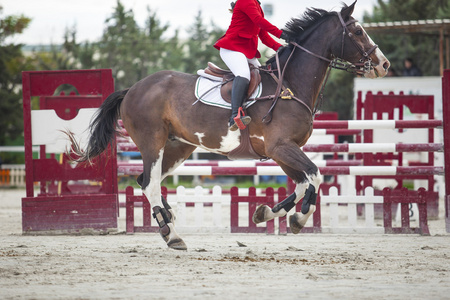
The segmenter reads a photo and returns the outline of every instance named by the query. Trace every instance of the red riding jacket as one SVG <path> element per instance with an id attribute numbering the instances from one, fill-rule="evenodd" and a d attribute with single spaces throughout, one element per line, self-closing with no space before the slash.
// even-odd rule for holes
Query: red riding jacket
<path id="1" fill-rule="evenodd" d="M 264 44 L 276 51 L 282 45 L 269 36 L 268 32 L 279 38 L 283 32 L 264 18 L 264 14 L 258 0 L 237 0 L 233 12 L 231 23 L 224 36 L 221 37 L 213 46 L 218 49 L 223 48 L 243 53 L 249 59 L 262 57 L 257 49 L 259 37 Z"/>

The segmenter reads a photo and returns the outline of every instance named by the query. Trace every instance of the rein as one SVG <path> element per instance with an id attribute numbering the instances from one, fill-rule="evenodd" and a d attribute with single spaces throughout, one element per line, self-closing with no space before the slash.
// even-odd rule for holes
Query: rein
<path id="1" fill-rule="evenodd" d="M 295 47 L 291 52 L 287 60 L 283 69 L 279 75 L 278 79 L 274 73 L 274 70 L 259 69 L 268 72 L 277 83 L 277 87 L 274 95 L 270 95 L 261 97 L 254 100 L 262 100 L 273 99 L 273 102 L 268 112 L 262 119 L 262 123 L 269 123 L 272 119 L 272 112 L 277 102 L 280 97 L 287 100 L 291 99 L 295 100 L 307 108 L 311 114 L 313 114 L 310 107 L 302 100 L 297 97 L 292 93 L 290 89 L 284 87 L 283 84 L 284 73 L 289 62 L 295 51 Z M 280 65 L 278 51 L 275 57 L 276 58 L 277 70 L 282 70 Z"/>
<path id="2" fill-rule="evenodd" d="M 277 83 L 277 87 L 274 95 L 270 95 L 254 99 L 257 100 L 263 100 L 272 99 L 273 102 L 269 110 L 262 120 L 263 123 L 269 123 L 272 119 L 272 112 L 279 98 L 286 99 L 293 99 L 300 103 L 308 109 L 312 116 L 316 114 L 323 101 L 323 95 L 325 87 L 329 77 L 329 74 L 332 68 L 345 71 L 357 75 L 363 75 L 370 72 L 372 65 L 370 55 L 378 46 L 376 44 L 373 46 L 366 52 L 355 40 L 352 33 L 348 29 L 349 25 L 358 21 L 354 19 L 344 22 L 340 12 L 336 12 L 343 28 L 341 52 L 341 58 L 344 54 L 345 35 L 347 35 L 362 56 L 359 63 L 351 63 L 337 57 L 330 59 L 317 54 L 309 50 L 295 42 L 291 41 L 290 42 L 294 47 L 285 63 L 284 67 L 280 74 L 279 70 L 281 70 L 278 51 L 275 56 L 276 59 L 277 69 L 279 75 L 278 79 L 274 73 L 275 70 L 268 69 L 270 70 L 259 68 L 263 71 L 268 72 Z M 320 105 L 315 105 L 313 110 L 302 100 L 295 96 L 290 89 L 284 87 L 283 84 L 284 73 L 291 58 L 296 48 L 298 48 L 307 53 L 317 58 L 328 62 L 327 72 L 320 91 Z"/>

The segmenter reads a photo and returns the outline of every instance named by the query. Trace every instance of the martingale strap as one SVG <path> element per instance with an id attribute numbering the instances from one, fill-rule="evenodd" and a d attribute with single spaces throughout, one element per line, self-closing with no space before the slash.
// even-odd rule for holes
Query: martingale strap
<path id="1" fill-rule="evenodd" d="M 304 101 L 293 95 L 290 89 L 286 89 L 283 84 L 284 73 L 290 60 L 293 55 L 295 48 L 293 48 L 280 74 L 281 69 L 278 51 L 275 56 L 279 78 L 276 77 L 272 70 L 268 70 L 260 69 L 267 72 L 268 71 L 277 84 L 277 87 L 274 95 L 267 96 L 258 98 L 255 100 L 263 100 L 272 99 L 273 103 L 266 114 L 262 119 L 262 123 L 270 123 L 272 119 L 272 112 L 279 98 L 286 99 L 292 99 L 298 102 L 308 109 L 312 115 L 312 110 Z"/>

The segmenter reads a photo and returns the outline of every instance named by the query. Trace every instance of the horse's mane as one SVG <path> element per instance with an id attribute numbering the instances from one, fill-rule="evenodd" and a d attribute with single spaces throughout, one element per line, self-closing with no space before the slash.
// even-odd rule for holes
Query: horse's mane
<path id="1" fill-rule="evenodd" d="M 330 16 L 336 15 L 336 12 L 315 8 L 307 8 L 303 15 L 298 18 L 293 18 L 287 22 L 283 30 L 287 35 L 289 41 L 293 41 L 299 44 L 308 36 L 310 31 L 309 29 L 314 28 L 326 20 Z M 289 43 L 288 45 L 280 47 L 279 52 L 280 59 L 288 54 L 292 51 L 293 45 Z M 266 65 L 272 65 L 273 69 L 275 66 L 275 56 L 273 56 L 267 60 Z M 343 6 L 345 8 L 348 6 L 344 3 Z"/>

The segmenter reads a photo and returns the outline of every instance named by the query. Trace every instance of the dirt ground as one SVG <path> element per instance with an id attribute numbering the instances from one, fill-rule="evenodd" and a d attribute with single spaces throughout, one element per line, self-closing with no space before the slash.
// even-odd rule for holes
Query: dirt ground
<path id="1" fill-rule="evenodd" d="M 182 236 L 189 247 L 188 251 L 169 250 L 158 234 L 146 233 L 131 235 L 123 234 L 125 223 L 123 213 L 120 221 L 119 233 L 101 236 L 22 236 L 20 198 L 26 194 L 23 190 L 0 190 L 0 299 L 275 299 L 450 299 L 450 235 L 445 233 L 443 212 L 438 220 L 429 222 L 432 236 L 371 234 L 365 235 L 308 234 L 280 236 L 270 236 L 262 234 L 189 234 Z"/>

